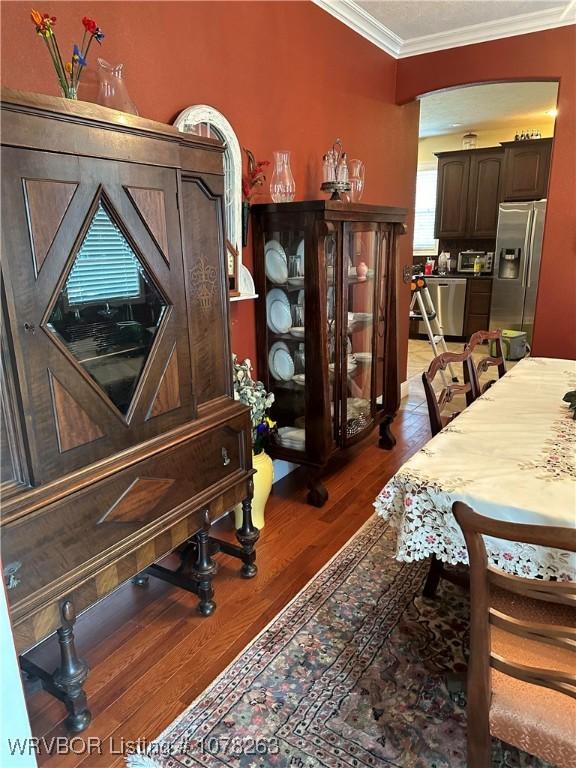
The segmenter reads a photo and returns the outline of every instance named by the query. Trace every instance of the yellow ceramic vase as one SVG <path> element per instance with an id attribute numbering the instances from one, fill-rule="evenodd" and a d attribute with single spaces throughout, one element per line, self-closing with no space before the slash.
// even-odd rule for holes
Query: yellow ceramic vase
<path id="1" fill-rule="evenodd" d="M 252 454 L 253 466 L 257 473 L 253 476 L 254 484 L 254 495 L 252 501 L 252 520 L 255 527 L 261 530 L 264 526 L 265 522 L 264 515 L 266 503 L 269 497 L 274 479 L 274 469 L 272 460 L 268 454 L 263 451 L 258 454 Z M 235 523 L 236 529 L 240 528 L 242 524 L 242 506 L 240 504 L 235 507 Z"/>

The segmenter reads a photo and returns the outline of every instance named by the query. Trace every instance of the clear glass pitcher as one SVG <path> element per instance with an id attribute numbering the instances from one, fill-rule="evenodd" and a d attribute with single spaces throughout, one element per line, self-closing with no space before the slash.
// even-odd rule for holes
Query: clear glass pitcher
<path id="1" fill-rule="evenodd" d="M 119 64 L 115 66 L 110 64 L 102 58 L 97 58 L 98 68 L 99 89 L 97 101 L 101 105 L 131 114 L 138 115 L 139 113 L 134 103 L 129 96 L 123 76 L 123 64 Z"/>
<path id="2" fill-rule="evenodd" d="M 271 198 L 275 202 L 290 202 L 294 199 L 295 193 L 295 184 L 290 165 L 290 151 L 273 151 L 274 161 L 274 170 L 271 178 L 270 187 Z"/>
<path id="3" fill-rule="evenodd" d="M 351 202 L 359 202 L 362 197 L 364 189 L 365 173 L 365 165 L 360 159 L 353 159 L 349 161 L 349 180 L 351 185 L 351 189 L 349 195 Z"/>

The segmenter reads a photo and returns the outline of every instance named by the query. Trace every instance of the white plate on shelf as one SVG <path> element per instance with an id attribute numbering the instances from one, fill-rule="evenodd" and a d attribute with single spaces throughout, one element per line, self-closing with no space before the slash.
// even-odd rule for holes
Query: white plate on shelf
<path id="1" fill-rule="evenodd" d="M 296 255 L 300 258 L 301 262 L 302 269 L 304 269 L 305 246 L 305 241 L 303 238 L 299 243 L 297 247 Z"/>
<path id="2" fill-rule="evenodd" d="M 292 377 L 292 381 L 299 386 L 305 386 L 305 374 L 303 373 L 299 373 L 301 374 L 296 374 Z"/>
<path id="3" fill-rule="evenodd" d="M 274 333 L 287 333 L 290 329 L 292 325 L 292 319 L 289 299 L 285 292 L 280 289 L 271 289 L 266 296 L 267 322 L 268 326 Z"/>
<path id="4" fill-rule="evenodd" d="M 265 245 L 265 269 L 266 275 L 270 281 L 276 284 L 285 284 L 288 277 L 288 272 L 287 257 L 284 249 L 278 241 L 274 240 L 270 240 Z"/>
<path id="5" fill-rule="evenodd" d="M 287 281 L 290 286 L 297 287 L 302 287 L 304 284 L 304 278 L 303 276 L 300 276 L 296 277 L 291 277 L 287 278 Z"/>
<path id="6" fill-rule="evenodd" d="M 372 359 L 372 353 L 370 352 L 356 352 L 355 355 L 356 360 L 361 363 L 371 363 Z"/>
<path id="7" fill-rule="evenodd" d="M 305 327 L 293 326 L 290 330 L 290 335 L 294 337 L 299 339 L 303 339 L 305 336 Z"/>
<path id="8" fill-rule="evenodd" d="M 269 369 L 273 377 L 279 381 L 290 381 L 294 375 L 294 362 L 289 351 L 288 345 L 282 341 L 278 341 L 273 344 L 270 350 L 268 358 Z"/>

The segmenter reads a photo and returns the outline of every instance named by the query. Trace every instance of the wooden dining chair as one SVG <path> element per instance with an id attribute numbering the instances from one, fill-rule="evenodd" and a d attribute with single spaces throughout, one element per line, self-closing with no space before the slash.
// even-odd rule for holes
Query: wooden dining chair
<path id="1" fill-rule="evenodd" d="M 432 436 L 436 435 L 462 411 L 454 410 L 448 414 L 444 413 L 446 406 L 451 403 L 456 395 L 464 395 L 468 406 L 476 397 L 473 381 L 473 365 L 470 351 L 465 349 L 463 353 L 456 353 L 448 352 L 442 353 L 433 359 L 427 371 L 422 374 L 423 387 L 425 392 Z M 458 574 L 453 574 L 445 569 L 441 561 L 433 554 L 428 574 L 423 590 L 423 595 L 428 598 L 434 598 L 441 577 L 446 578 L 450 581 L 461 583 L 461 579 Z M 442 388 L 438 392 L 434 385 L 435 379 L 441 372 L 445 372 L 451 365 L 462 364 L 463 383 L 445 383 L 450 377 L 445 375 Z"/>
<path id="2" fill-rule="evenodd" d="M 491 735 L 560 768 L 576 766 L 576 600 L 576 583 L 527 578 L 508 574 L 489 565 L 483 536 L 576 552 L 576 529 L 502 522 L 479 515 L 461 501 L 453 504 L 453 512 L 464 534 L 469 554 L 471 619 L 467 696 L 467 712 L 468 768 L 488 768 L 491 764 Z"/>
<path id="3" fill-rule="evenodd" d="M 464 395 L 468 406 L 475 398 L 473 380 L 473 365 L 470 351 L 466 349 L 461 353 L 443 352 L 433 359 L 427 371 L 422 374 L 422 380 L 427 402 L 432 436 L 434 436 L 460 413 L 460 411 L 452 412 L 448 415 L 443 413 L 446 406 L 451 403 L 456 395 Z M 448 366 L 461 363 L 463 368 L 463 383 L 445 383 L 437 393 L 434 384 L 435 377 L 441 372 L 445 372 Z M 449 377 L 445 376 L 443 380 L 447 381 Z"/>
<path id="4" fill-rule="evenodd" d="M 497 367 L 499 379 L 506 374 L 506 369 L 502 343 L 502 330 L 495 330 L 493 331 L 477 331 L 470 338 L 464 349 L 473 353 L 480 344 L 494 342 L 496 354 L 495 356 L 488 354 L 484 356 L 476 363 L 472 357 L 472 365 L 473 377 L 472 382 L 474 389 L 474 396 L 477 397 L 482 394 L 494 384 L 496 380 L 492 378 L 481 386 L 479 377 L 491 367 Z"/>

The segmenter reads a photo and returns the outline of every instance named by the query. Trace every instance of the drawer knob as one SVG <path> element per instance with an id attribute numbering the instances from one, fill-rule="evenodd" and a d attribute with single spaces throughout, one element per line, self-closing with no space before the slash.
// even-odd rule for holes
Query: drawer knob
<path id="1" fill-rule="evenodd" d="M 223 466 L 227 466 L 229 465 L 231 460 L 228 454 L 228 452 L 226 448 L 222 448 L 221 454 L 222 453 Z"/>

